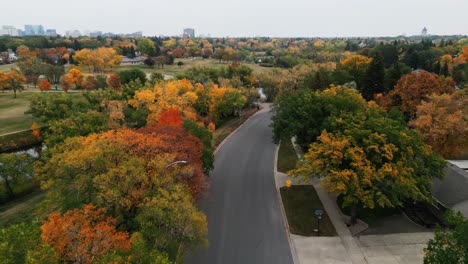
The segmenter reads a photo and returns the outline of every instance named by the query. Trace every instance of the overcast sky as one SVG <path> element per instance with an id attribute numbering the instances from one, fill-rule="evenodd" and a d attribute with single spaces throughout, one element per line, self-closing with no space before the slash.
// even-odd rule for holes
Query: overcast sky
<path id="1" fill-rule="evenodd" d="M 442 34 L 446 35 L 459 34 L 468 35 L 468 0 L 281 0 L 163 0 L 84 0 L 74 1 L 52 0 L 15 0 L 1 5 L 0 25 L 12 25 L 23 29 L 25 24 L 41 24 L 48 28 L 54 28 L 61 34 L 70 29 L 124 33 L 143 31 L 143 35 L 180 35 L 184 27 L 195 28 L 196 35 L 207 34 L 214 36 L 260 36 L 283 37 L 383 36 L 412 35 L 420 34 L 422 28 L 426 26 L 430 34 Z"/>

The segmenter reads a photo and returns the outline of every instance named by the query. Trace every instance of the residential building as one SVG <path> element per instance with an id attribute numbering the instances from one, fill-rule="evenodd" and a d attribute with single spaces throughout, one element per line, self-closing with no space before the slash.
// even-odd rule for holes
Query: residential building
<path id="1" fill-rule="evenodd" d="M 183 37 L 186 38 L 195 38 L 195 29 L 191 28 L 184 28 L 183 31 Z"/>
<path id="2" fill-rule="evenodd" d="M 46 35 L 50 37 L 57 37 L 58 35 L 56 31 L 56 29 L 47 29 L 46 31 Z"/>
<path id="3" fill-rule="evenodd" d="M 0 28 L 0 36 L 2 35 L 15 36 L 19 36 L 20 31 L 13 26 L 5 25 Z"/>

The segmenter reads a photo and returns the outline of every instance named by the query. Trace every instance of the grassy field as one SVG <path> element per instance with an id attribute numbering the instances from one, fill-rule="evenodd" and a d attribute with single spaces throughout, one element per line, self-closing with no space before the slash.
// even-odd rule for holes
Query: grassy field
<path id="1" fill-rule="evenodd" d="M 192 67 L 198 66 L 199 67 L 211 67 L 218 68 L 230 65 L 230 62 L 226 63 L 219 63 L 218 60 L 210 59 L 186 59 L 184 58 L 175 60 L 173 65 L 165 65 L 164 68 L 159 68 L 155 66 L 154 68 L 149 68 L 144 65 L 122 65 L 113 69 L 117 71 L 132 69 L 139 69 L 147 73 L 151 73 L 156 71 L 168 76 L 173 77 L 178 74 Z M 243 63 L 241 64 L 246 65 L 253 69 L 255 73 L 269 71 L 273 68 L 265 68 L 253 63 Z M 177 64 L 180 60 L 184 65 L 179 67 Z"/>
<path id="2" fill-rule="evenodd" d="M 36 213 L 37 205 L 42 201 L 44 197 L 44 193 L 40 191 L 36 191 L 18 199 L 14 201 L 0 206 L 0 228 L 5 227 L 12 224 L 16 224 L 24 222 L 28 222 L 32 220 L 36 217 Z"/>
<path id="3" fill-rule="evenodd" d="M 292 143 L 290 139 L 284 139 L 286 140 L 282 140 L 279 148 L 277 164 L 277 170 L 280 172 L 286 173 L 291 170 L 296 168 L 296 164 L 298 160 L 297 154 L 296 153 L 293 147 Z"/>
<path id="4" fill-rule="evenodd" d="M 18 93 L 16 99 L 13 98 L 13 93 L 9 92 L 4 93 L 0 93 L 0 135 L 1 135 L 21 130 L 29 129 L 34 121 L 33 115 L 27 115 L 23 113 L 28 110 L 30 105 L 30 100 L 34 95 L 35 93 L 24 92 L 22 93 Z"/>
<path id="5" fill-rule="evenodd" d="M 15 64 L 9 64 L 5 65 L 0 65 L 0 72 L 7 72 L 11 70 L 11 68 L 15 66 Z"/>
<path id="6" fill-rule="evenodd" d="M 318 209 L 324 210 L 322 203 L 321 202 L 313 186 L 311 185 L 294 185 L 289 188 L 284 187 L 280 188 L 280 192 L 285 209 L 291 233 L 304 236 L 317 236 L 318 234 L 313 230 L 317 228 L 317 219 L 314 214 L 315 210 Z M 319 236 L 335 236 L 337 235 L 336 231 L 325 210 L 324 214 L 320 221 L 319 232 Z"/>

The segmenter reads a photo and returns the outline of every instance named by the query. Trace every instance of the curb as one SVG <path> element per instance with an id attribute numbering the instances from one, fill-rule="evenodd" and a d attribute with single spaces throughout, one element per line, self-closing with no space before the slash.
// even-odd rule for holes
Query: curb
<path id="1" fill-rule="evenodd" d="M 282 216 L 283 216 L 283 221 L 290 248 L 293 261 L 294 264 L 300 264 L 298 256 L 295 247 L 294 243 L 291 237 L 291 234 L 289 230 L 289 225 L 288 220 L 286 215 L 279 188 L 276 181 L 277 177 L 277 162 L 279 150 L 279 149 L 281 142 L 277 145 L 275 152 L 274 167 L 274 179 L 277 192 L 277 198 L 278 198 Z"/>

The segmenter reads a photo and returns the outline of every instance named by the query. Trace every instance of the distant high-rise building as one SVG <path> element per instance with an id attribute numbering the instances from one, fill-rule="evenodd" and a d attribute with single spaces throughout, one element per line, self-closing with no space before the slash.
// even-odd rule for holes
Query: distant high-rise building
<path id="1" fill-rule="evenodd" d="M 43 26 L 41 25 L 25 25 L 25 29 L 24 34 L 27 36 L 32 36 L 36 35 L 40 36 L 41 35 L 45 35 L 45 31 Z"/>
<path id="2" fill-rule="evenodd" d="M 56 37 L 58 35 L 56 31 L 56 29 L 47 29 L 46 31 L 46 35 L 52 37 Z"/>
<path id="3" fill-rule="evenodd" d="M 18 36 L 20 35 L 20 31 L 13 26 L 5 25 L 0 28 L 0 36 L 3 35 L 14 36 Z"/>
<path id="4" fill-rule="evenodd" d="M 425 26 L 422 30 L 421 35 L 423 36 L 427 36 L 428 35 L 428 31 L 426 27 Z"/>
<path id="5" fill-rule="evenodd" d="M 66 35 L 67 37 L 78 38 L 83 35 L 81 33 L 79 30 L 72 30 L 70 31 L 66 31 Z"/>
<path id="6" fill-rule="evenodd" d="M 195 30 L 192 28 L 184 28 L 183 31 L 183 37 L 186 38 L 195 38 Z"/>

